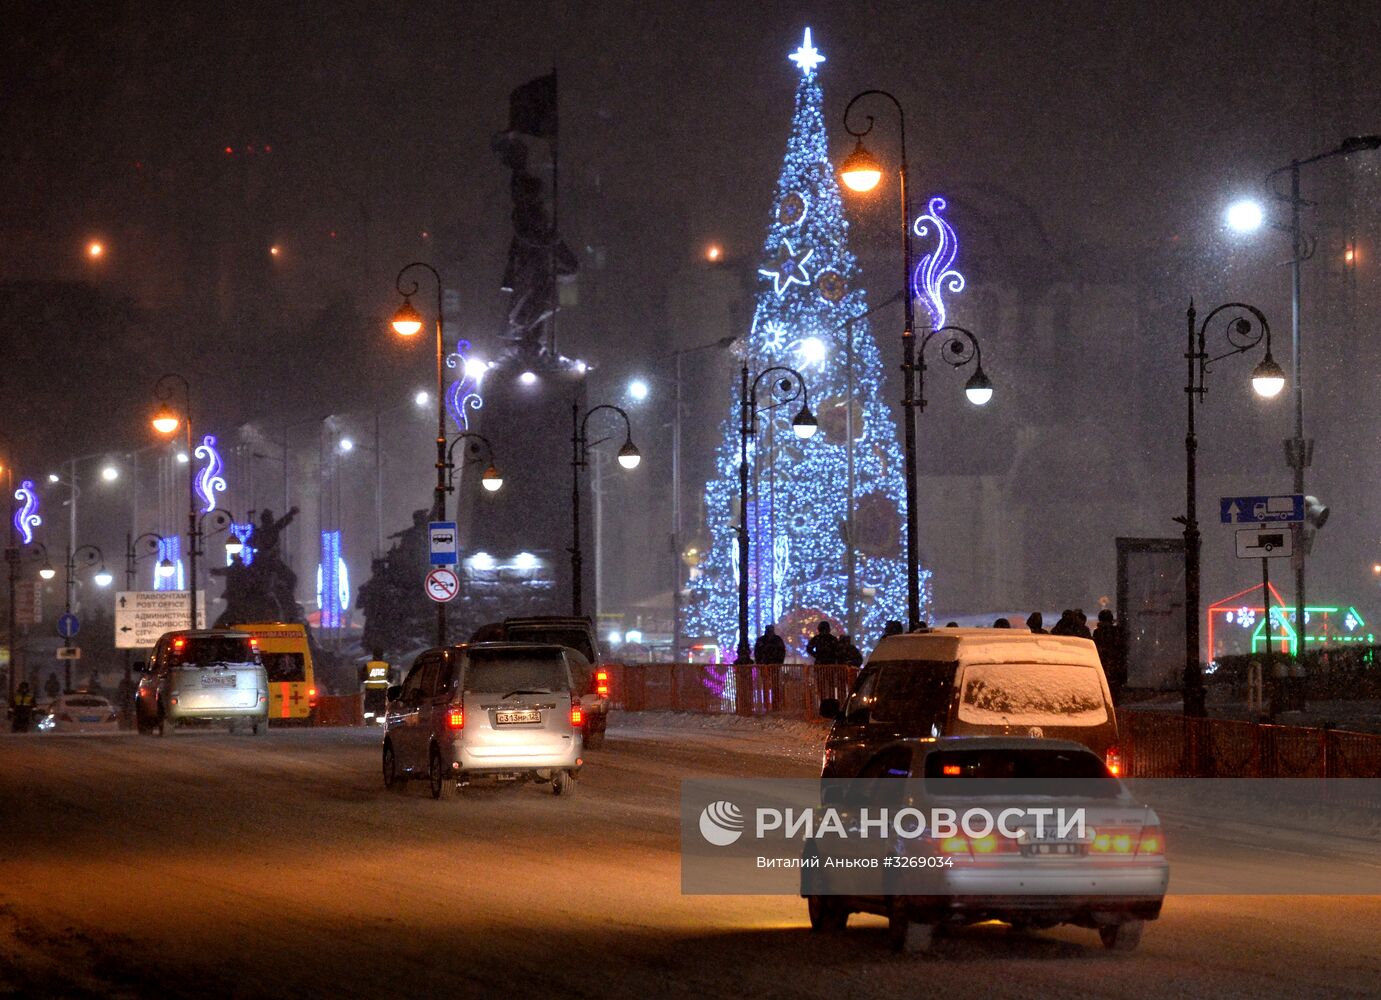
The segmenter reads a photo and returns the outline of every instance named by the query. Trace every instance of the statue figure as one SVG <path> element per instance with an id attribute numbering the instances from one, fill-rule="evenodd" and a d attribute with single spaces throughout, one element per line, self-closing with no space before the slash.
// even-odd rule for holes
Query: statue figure
<path id="1" fill-rule="evenodd" d="M 512 294 L 504 338 L 513 342 L 516 352 L 529 355 L 549 349 L 548 322 L 557 308 L 556 284 L 558 279 L 574 275 L 578 267 L 578 260 L 556 231 L 546 207 L 542 181 L 527 170 L 528 151 L 525 143 L 515 132 L 502 132 L 493 137 L 491 147 L 511 172 L 513 234 L 501 287 Z"/>

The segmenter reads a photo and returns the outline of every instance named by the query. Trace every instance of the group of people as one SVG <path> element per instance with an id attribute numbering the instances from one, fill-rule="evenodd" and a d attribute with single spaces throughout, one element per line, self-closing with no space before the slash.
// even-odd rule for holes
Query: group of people
<path id="1" fill-rule="evenodd" d="M 815 665 L 830 664 L 862 666 L 864 656 L 851 635 L 846 634 L 835 636 L 830 621 L 822 621 L 817 624 L 817 631 L 808 642 L 806 651 Z M 786 648 L 784 640 L 777 634 L 775 625 L 768 625 L 753 645 L 753 663 L 761 665 L 781 664 L 785 662 Z"/>

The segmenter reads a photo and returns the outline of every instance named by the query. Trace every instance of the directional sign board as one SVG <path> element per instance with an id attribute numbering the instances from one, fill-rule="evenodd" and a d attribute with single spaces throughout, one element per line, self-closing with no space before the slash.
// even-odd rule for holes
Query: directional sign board
<path id="1" fill-rule="evenodd" d="M 78 617 L 70 612 L 66 612 L 58 618 L 57 625 L 57 632 L 59 636 L 65 639 L 69 639 L 73 637 L 78 633 L 80 626 Z"/>
<path id="2" fill-rule="evenodd" d="M 115 648 L 151 648 L 164 632 L 189 628 L 189 594 L 185 591 L 137 591 L 117 593 L 115 601 Z M 205 592 L 198 591 L 197 628 L 205 628 Z"/>
<path id="3" fill-rule="evenodd" d="M 1220 517 L 1223 524 L 1299 523 L 1305 520 L 1304 496 L 1299 494 L 1292 495 L 1228 497 L 1220 498 Z"/>
<path id="4" fill-rule="evenodd" d="M 1293 534 L 1289 527 L 1283 525 L 1276 527 L 1238 529 L 1235 533 L 1236 537 L 1236 553 L 1239 558 L 1279 558 L 1290 557 L 1293 553 Z"/>
<path id="5" fill-rule="evenodd" d="M 81 657 L 81 651 L 79 647 L 61 647 L 56 652 L 56 658 L 60 661 L 68 661 L 79 660 Z"/>
<path id="6" fill-rule="evenodd" d="M 424 587 L 429 598 L 434 602 L 443 603 L 451 601 L 458 594 L 459 584 L 459 579 L 456 573 L 448 568 L 438 567 L 429 571 L 425 579 Z"/>
<path id="7" fill-rule="evenodd" d="M 456 522 L 446 522 L 430 522 L 429 527 L 430 549 L 430 564 L 434 566 L 453 566 L 458 562 L 457 527 Z"/>

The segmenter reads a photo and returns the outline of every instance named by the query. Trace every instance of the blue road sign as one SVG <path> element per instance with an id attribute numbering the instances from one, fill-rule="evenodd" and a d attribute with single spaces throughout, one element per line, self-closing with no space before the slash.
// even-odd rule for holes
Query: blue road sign
<path id="1" fill-rule="evenodd" d="M 1220 517 L 1223 524 L 1299 523 L 1305 520 L 1304 496 L 1299 494 L 1288 495 L 1227 497 L 1220 498 Z"/>
<path id="2" fill-rule="evenodd" d="M 430 550 L 430 565 L 435 566 L 451 566 L 458 563 L 458 542 L 456 522 L 429 522 Z"/>
<path id="3" fill-rule="evenodd" d="M 79 620 L 77 616 L 69 612 L 60 616 L 57 623 L 57 631 L 59 636 L 65 639 L 69 639 L 73 637 L 78 633 L 80 626 Z"/>

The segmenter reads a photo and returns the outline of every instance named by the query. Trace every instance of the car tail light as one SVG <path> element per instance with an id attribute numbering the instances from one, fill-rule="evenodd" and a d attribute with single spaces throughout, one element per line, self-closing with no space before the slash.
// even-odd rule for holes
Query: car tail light
<path id="1" fill-rule="evenodd" d="M 1095 831 L 1093 839 L 1089 846 L 1089 854 L 1111 856 L 1130 856 L 1138 851 L 1141 830 L 1129 828 L 1107 828 Z"/>
<path id="2" fill-rule="evenodd" d="M 570 715 L 570 721 L 572 726 L 579 726 L 583 725 L 583 712 L 581 706 L 578 702 L 573 701 L 571 706 Z"/>
<path id="3" fill-rule="evenodd" d="M 943 765 L 942 771 L 945 776 L 956 776 L 962 774 L 962 769 L 960 765 Z"/>
<path id="4" fill-rule="evenodd" d="M 1164 853 L 1164 837 L 1162 829 L 1159 825 L 1147 825 L 1142 828 L 1136 853 L 1140 855 L 1160 855 Z"/>
<path id="5" fill-rule="evenodd" d="M 459 730 L 463 729 L 464 722 L 463 707 L 453 707 L 448 710 L 447 719 L 447 725 L 450 730 Z"/>
<path id="6" fill-rule="evenodd" d="M 251 637 L 249 641 L 252 651 L 258 652 L 259 648 L 259 640 L 255 637 Z"/>
<path id="7" fill-rule="evenodd" d="M 309 706 L 315 707 L 317 700 L 317 690 L 315 687 L 311 687 L 308 692 L 309 700 Z"/>
<path id="8" fill-rule="evenodd" d="M 601 697 L 608 697 L 610 690 L 608 670 L 599 669 L 596 673 L 596 694 Z"/>
<path id="9" fill-rule="evenodd" d="M 1105 754 L 1105 764 L 1109 774 L 1115 777 L 1120 777 L 1123 771 L 1123 759 L 1120 747 L 1113 746 L 1108 748 Z"/>
<path id="10" fill-rule="evenodd" d="M 938 849 L 940 853 L 949 855 L 958 854 L 966 854 L 970 853 L 968 839 L 962 836 L 956 836 L 943 838 L 938 841 Z"/>
<path id="11" fill-rule="evenodd" d="M 176 638 L 173 642 L 173 649 L 180 652 L 185 646 L 186 642 L 186 638 Z"/>

